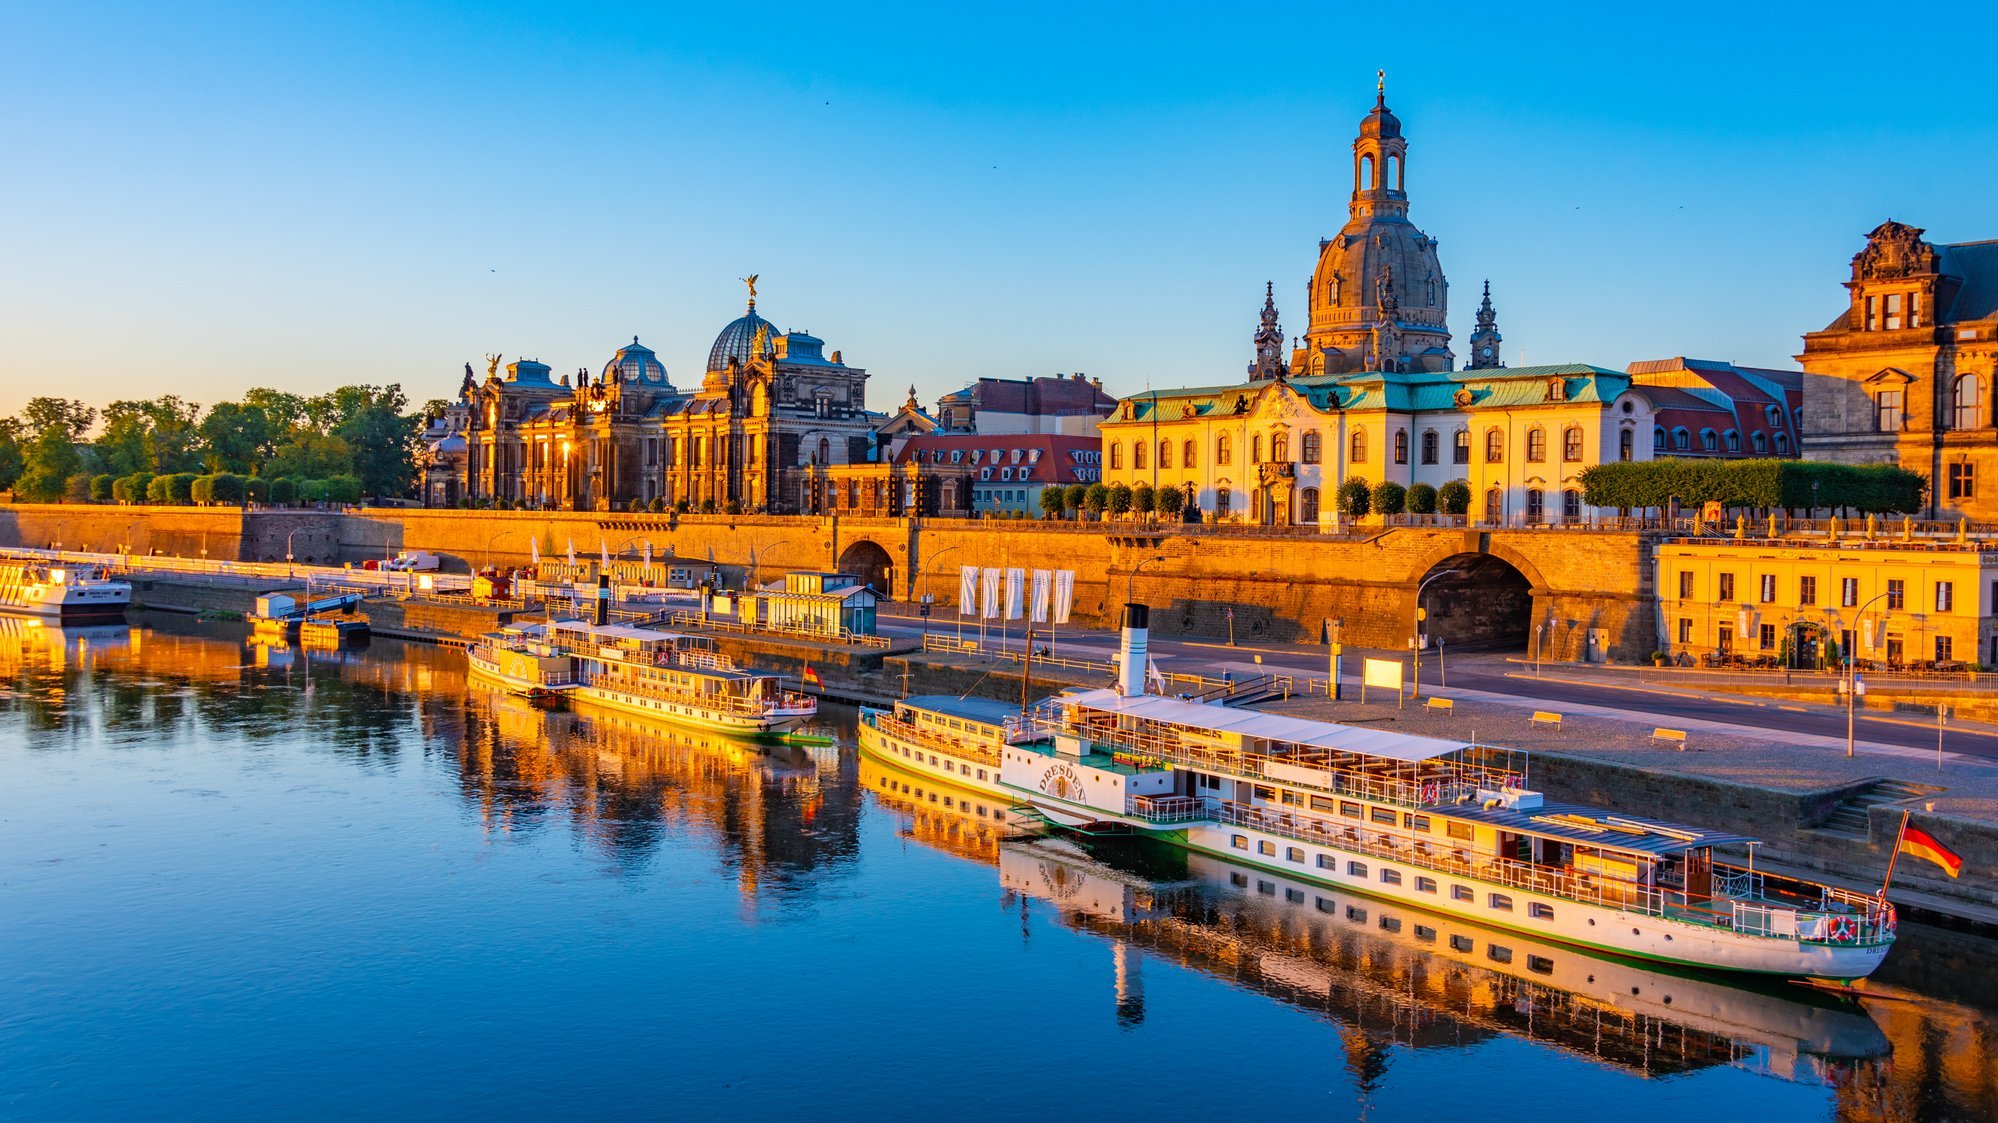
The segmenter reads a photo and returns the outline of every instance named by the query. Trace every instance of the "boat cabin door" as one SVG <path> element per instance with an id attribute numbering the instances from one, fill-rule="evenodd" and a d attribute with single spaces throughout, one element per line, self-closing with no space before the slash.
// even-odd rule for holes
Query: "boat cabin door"
<path id="1" fill-rule="evenodd" d="M 1713 874 L 1712 856 L 1710 847 L 1687 851 L 1684 856 L 1685 864 L 1684 885 L 1688 900 L 1703 900 L 1712 898 Z"/>

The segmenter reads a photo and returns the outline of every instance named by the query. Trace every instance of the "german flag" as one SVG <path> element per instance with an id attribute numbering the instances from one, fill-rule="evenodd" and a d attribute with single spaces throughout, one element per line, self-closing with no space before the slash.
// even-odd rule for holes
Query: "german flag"
<path id="1" fill-rule="evenodd" d="M 822 681 L 820 676 L 814 668 L 808 664 L 804 667 L 801 678 L 803 682 L 815 687 L 822 687 Z"/>
<path id="2" fill-rule="evenodd" d="M 1899 852 L 1927 860 L 1941 867 L 1953 879 L 1959 877 L 1963 862 L 1959 856 L 1920 828 L 1910 825 L 1904 828 L 1899 846 Z"/>

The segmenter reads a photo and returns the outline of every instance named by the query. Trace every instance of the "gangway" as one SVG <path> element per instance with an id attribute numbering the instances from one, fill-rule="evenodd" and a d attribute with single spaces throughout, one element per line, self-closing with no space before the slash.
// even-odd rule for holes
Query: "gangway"
<path id="1" fill-rule="evenodd" d="M 255 632 L 259 634 L 290 634 L 309 618 L 327 613 L 350 611 L 366 599 L 364 591 L 344 589 L 314 598 L 294 592 L 275 592 L 258 596 L 255 609 L 249 618 Z"/>

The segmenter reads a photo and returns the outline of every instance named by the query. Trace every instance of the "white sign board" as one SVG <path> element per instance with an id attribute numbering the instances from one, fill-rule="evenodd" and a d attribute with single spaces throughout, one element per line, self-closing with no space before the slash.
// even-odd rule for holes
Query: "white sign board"
<path id="1" fill-rule="evenodd" d="M 1363 661 L 1363 683 L 1367 686 L 1393 689 L 1398 691 L 1402 688 L 1404 664 L 1396 660 L 1368 658 Z"/>

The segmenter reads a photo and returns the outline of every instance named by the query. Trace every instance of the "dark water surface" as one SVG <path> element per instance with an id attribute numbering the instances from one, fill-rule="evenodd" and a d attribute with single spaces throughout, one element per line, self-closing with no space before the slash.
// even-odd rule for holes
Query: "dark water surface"
<path id="1" fill-rule="evenodd" d="M 1784 985 L 1752 989 L 1600 959 L 1214 862 L 1131 845 L 1083 851 L 1060 839 L 1018 839 L 1004 807 L 857 760 L 848 716 L 830 715 L 839 745 L 763 752 L 588 713 L 545 713 L 466 684 L 457 653 L 382 642 L 359 654 L 270 651 L 225 628 L 168 620 L 133 629 L 52 630 L 0 619 L 0 1118 L 654 1115 L 819 1119 L 1016 1117 L 1442 1120 L 1998 1119 L 1992 944 L 1910 924 L 1869 998 L 1847 1004 Z"/>

